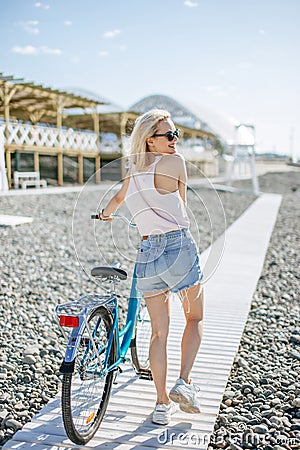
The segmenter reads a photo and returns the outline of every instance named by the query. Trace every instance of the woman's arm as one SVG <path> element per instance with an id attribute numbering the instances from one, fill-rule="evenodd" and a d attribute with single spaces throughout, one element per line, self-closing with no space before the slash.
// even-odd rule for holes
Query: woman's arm
<path id="1" fill-rule="evenodd" d="M 112 221 L 111 215 L 119 208 L 124 201 L 125 199 L 129 183 L 130 177 L 129 172 L 126 176 L 120 189 L 112 198 L 108 203 L 105 208 L 101 211 L 99 215 L 99 219 L 102 220 Z"/>
<path id="2" fill-rule="evenodd" d="M 181 163 L 178 180 L 178 187 L 179 193 L 185 205 L 187 204 L 187 173 L 185 161 L 182 157 L 181 159 Z"/>

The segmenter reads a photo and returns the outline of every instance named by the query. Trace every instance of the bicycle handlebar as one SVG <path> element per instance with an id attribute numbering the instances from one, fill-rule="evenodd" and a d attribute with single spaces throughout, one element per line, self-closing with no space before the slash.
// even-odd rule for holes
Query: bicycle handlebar
<path id="1" fill-rule="evenodd" d="M 119 214 L 112 214 L 111 217 L 114 218 L 120 219 L 124 221 L 127 224 L 132 227 L 136 227 L 137 225 L 129 220 L 127 217 Z M 90 219 L 99 220 L 99 214 L 92 214 Z"/>

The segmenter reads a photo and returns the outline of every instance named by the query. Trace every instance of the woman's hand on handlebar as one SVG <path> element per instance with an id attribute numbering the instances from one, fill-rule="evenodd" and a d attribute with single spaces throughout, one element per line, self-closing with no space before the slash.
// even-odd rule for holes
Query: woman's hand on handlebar
<path id="1" fill-rule="evenodd" d="M 98 214 L 98 216 L 99 220 L 104 221 L 112 222 L 113 221 L 113 217 L 110 215 L 108 216 L 104 214 L 104 207 Z"/>
<path id="2" fill-rule="evenodd" d="M 91 219 L 96 220 L 108 221 L 110 222 L 114 219 L 120 219 L 124 221 L 127 225 L 131 227 L 136 228 L 137 226 L 135 223 L 130 220 L 125 216 L 118 214 L 114 213 L 109 217 L 105 218 L 101 218 L 101 211 L 100 213 L 91 215 Z"/>

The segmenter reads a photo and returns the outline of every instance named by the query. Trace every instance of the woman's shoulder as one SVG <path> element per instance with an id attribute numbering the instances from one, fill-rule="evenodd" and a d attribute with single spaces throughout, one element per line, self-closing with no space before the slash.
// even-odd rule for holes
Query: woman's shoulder
<path id="1" fill-rule="evenodd" d="M 181 154 L 173 153 L 175 154 L 166 155 L 161 158 L 157 164 L 157 172 L 174 177 L 181 177 L 185 171 L 185 162 L 184 158 Z"/>
<path id="2" fill-rule="evenodd" d="M 162 157 L 158 163 L 158 166 L 163 167 L 167 167 L 171 169 L 180 169 L 185 166 L 185 160 L 182 154 L 175 153 L 174 154 L 166 155 Z"/>
<path id="3" fill-rule="evenodd" d="M 178 153 L 172 153 L 174 154 L 166 155 L 158 162 L 169 164 L 180 166 L 185 163 L 185 160 L 183 155 Z"/>

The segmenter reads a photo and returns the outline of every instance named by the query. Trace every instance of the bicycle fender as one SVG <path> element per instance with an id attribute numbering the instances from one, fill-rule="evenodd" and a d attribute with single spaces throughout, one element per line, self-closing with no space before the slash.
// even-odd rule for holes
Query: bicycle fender
<path id="1" fill-rule="evenodd" d="M 80 341 L 85 325 L 83 316 L 79 316 L 79 324 L 78 328 L 73 328 L 70 336 L 66 350 L 64 361 L 64 363 L 69 364 L 74 364 L 77 351 L 78 345 Z"/>

